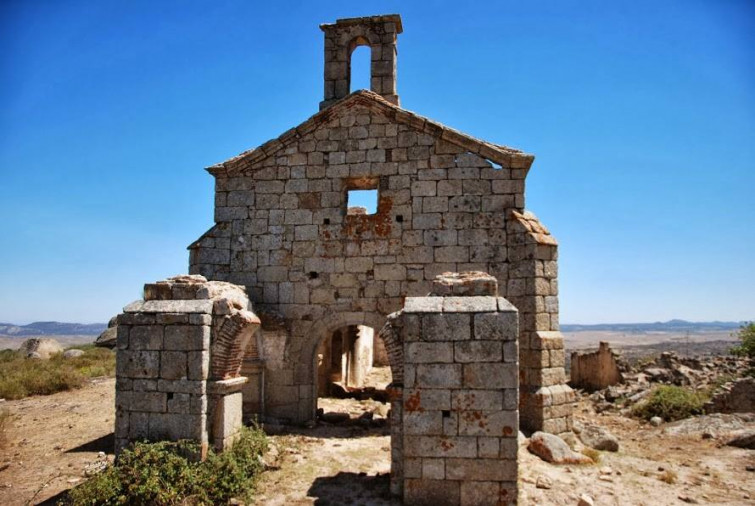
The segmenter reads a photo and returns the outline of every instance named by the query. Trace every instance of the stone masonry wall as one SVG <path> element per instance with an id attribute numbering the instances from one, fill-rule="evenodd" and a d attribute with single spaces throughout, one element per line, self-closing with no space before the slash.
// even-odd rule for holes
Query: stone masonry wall
<path id="1" fill-rule="evenodd" d="M 274 155 L 249 164 L 246 158 L 210 169 L 216 176 L 216 225 L 191 247 L 190 272 L 246 286 L 255 307 L 277 313 L 289 323 L 282 369 L 265 371 L 278 406 L 268 403 L 268 415 L 292 421 L 305 421 L 314 415 L 314 351 L 329 329 L 323 323 L 344 315 L 343 325 L 369 325 L 379 330 L 388 314 L 400 309 L 404 297 L 425 295 L 430 291 L 432 279 L 441 272 L 475 270 L 492 273 L 505 288 L 509 272 L 506 212 L 523 207 L 524 178 L 532 158 L 516 151 L 494 154 L 498 161 L 492 163 L 472 150 L 488 153 L 480 145 L 434 126 L 364 91 L 345 99 L 349 107 L 334 105 L 315 120 L 317 127 L 292 139 Z M 346 215 L 348 189 L 378 188 L 378 210 L 374 215 Z"/>
<path id="2" fill-rule="evenodd" d="M 519 310 L 520 412 L 522 428 L 527 432 L 542 431 L 558 434 L 570 431 L 572 427 L 572 404 L 575 398 L 574 393 L 566 383 L 563 338 L 560 332 L 558 319 L 557 242 L 532 213 L 511 210 L 507 222 L 510 264 L 506 296 Z"/>
<path id="3" fill-rule="evenodd" d="M 242 405 L 241 388 L 248 379 L 239 375 L 242 355 L 259 323 L 255 315 L 247 310 L 249 303 L 241 288 L 226 283 L 208 282 L 200 276 L 179 276 L 165 281 L 145 285 L 145 300 L 129 304 L 118 318 L 116 369 L 116 411 L 115 434 L 117 452 L 134 440 L 169 440 L 190 439 L 200 442 L 204 450 L 211 444 L 220 450 L 232 443 L 241 425 Z"/>
<path id="4" fill-rule="evenodd" d="M 593 352 L 572 352 L 571 357 L 570 382 L 572 387 L 590 390 L 599 390 L 622 382 L 623 376 L 621 372 L 617 361 L 607 342 L 600 342 L 599 349 Z"/>
<path id="5" fill-rule="evenodd" d="M 458 296 L 452 293 L 442 296 L 436 291 L 431 296 L 407 298 L 404 308 L 396 323 L 404 345 L 405 375 L 402 397 L 402 439 L 400 443 L 403 462 L 401 468 L 391 470 L 402 474 L 404 504 L 441 504 L 482 505 L 515 504 L 517 495 L 518 375 L 517 330 L 517 311 L 509 302 L 495 294 Z"/>
<path id="6" fill-rule="evenodd" d="M 215 178 L 215 225 L 190 246 L 190 273 L 246 286 L 255 307 L 284 321 L 286 330 L 264 335 L 260 347 L 280 350 L 279 357 L 265 356 L 265 416 L 299 423 L 314 417 L 317 395 L 315 357 L 319 343 L 338 326 L 365 325 L 380 330 L 387 316 L 401 308 L 406 297 L 427 295 L 434 277 L 448 271 L 485 271 L 498 279 L 501 293 L 521 311 L 521 349 L 522 421 L 524 428 L 562 433 L 571 425 L 571 390 L 565 386 L 563 343 L 558 330 L 558 296 L 555 241 L 524 208 L 525 179 L 534 157 L 518 150 L 478 140 L 400 107 L 395 92 L 395 41 L 402 28 L 399 15 L 339 20 L 321 27 L 325 33 L 325 97 L 321 111 L 299 125 L 256 148 L 208 169 Z M 361 90 L 347 95 L 350 52 L 360 43 L 371 46 L 373 92 Z M 348 214 L 348 193 L 352 190 L 378 190 L 378 205 L 375 214 Z"/>

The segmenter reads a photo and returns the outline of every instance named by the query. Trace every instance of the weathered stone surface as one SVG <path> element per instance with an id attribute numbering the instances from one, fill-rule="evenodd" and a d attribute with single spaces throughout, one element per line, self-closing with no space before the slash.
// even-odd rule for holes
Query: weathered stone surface
<path id="1" fill-rule="evenodd" d="M 576 388 L 583 388 L 591 390 L 599 390 L 620 383 L 623 379 L 617 359 L 614 355 L 610 348 L 609 343 L 605 342 L 600 342 L 598 351 L 590 353 L 571 352 L 571 367 L 570 371 L 571 379 L 571 385 Z"/>
<path id="2" fill-rule="evenodd" d="M 250 338 L 260 325 L 259 319 L 249 309 L 251 305 L 242 288 L 229 283 L 207 282 L 202 276 L 181 276 L 145 285 L 145 296 L 148 300 L 131 304 L 118 318 L 116 370 L 116 451 L 135 438 L 166 439 L 192 439 L 204 444 L 210 442 L 220 451 L 234 443 L 241 425 L 243 404 L 241 389 L 248 380 L 238 374 Z M 214 371 L 216 378 L 225 378 L 220 381 L 208 381 Z"/>
<path id="3" fill-rule="evenodd" d="M 45 360 L 58 353 L 63 353 L 64 350 L 58 341 L 52 338 L 31 338 L 24 341 L 19 348 L 19 350 L 24 356 L 29 357 L 29 355 L 34 354 L 34 358 Z"/>
<path id="4" fill-rule="evenodd" d="M 547 462 L 558 464 L 592 464 L 593 462 L 589 457 L 572 451 L 566 443 L 562 439 L 555 435 L 542 432 L 537 432 L 531 436 L 528 446 L 529 451 Z"/>
<path id="5" fill-rule="evenodd" d="M 579 439 L 586 445 L 597 450 L 616 452 L 619 450 L 619 442 L 617 438 L 605 429 L 597 425 L 589 424 L 584 424 L 578 434 Z"/>

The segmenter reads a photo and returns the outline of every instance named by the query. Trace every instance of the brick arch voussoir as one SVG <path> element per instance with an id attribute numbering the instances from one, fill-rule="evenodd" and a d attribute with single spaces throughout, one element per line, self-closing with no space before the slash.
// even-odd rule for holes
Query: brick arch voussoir
<path id="1" fill-rule="evenodd" d="M 216 380 L 230 379 L 239 376 L 242 363 L 249 344 L 260 324 L 259 320 L 252 312 L 241 310 L 223 317 L 220 322 L 215 324 L 211 346 L 210 369 L 209 374 L 211 379 Z"/>
<path id="2" fill-rule="evenodd" d="M 313 365 L 313 373 L 318 345 L 329 335 L 341 328 L 353 325 L 364 325 L 373 328 L 379 338 L 383 339 L 388 354 L 392 377 L 394 384 L 403 384 L 403 347 L 397 330 L 384 335 L 383 330 L 387 325 L 385 316 L 378 313 L 338 313 L 322 318 L 319 322 L 312 326 L 309 334 L 313 338 L 307 349 L 307 353 Z M 308 357 L 303 357 L 306 361 Z"/>

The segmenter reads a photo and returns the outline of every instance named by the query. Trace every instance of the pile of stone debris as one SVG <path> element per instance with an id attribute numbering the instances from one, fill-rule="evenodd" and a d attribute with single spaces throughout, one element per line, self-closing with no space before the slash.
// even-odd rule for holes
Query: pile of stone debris
<path id="1" fill-rule="evenodd" d="M 747 359 L 731 356 L 701 357 L 680 357 L 672 352 L 664 352 L 652 362 L 630 367 L 617 356 L 617 366 L 622 369 L 620 382 L 595 391 L 588 396 L 597 412 L 618 411 L 622 414 L 628 414 L 633 406 L 647 397 L 655 385 L 674 385 L 688 387 L 698 391 L 713 391 L 713 400 L 705 406 L 707 412 L 743 412 L 752 411 L 755 407 L 755 378 L 738 378 L 748 367 Z M 736 402 L 729 398 L 735 396 Z M 722 379 L 731 381 L 722 383 Z"/>

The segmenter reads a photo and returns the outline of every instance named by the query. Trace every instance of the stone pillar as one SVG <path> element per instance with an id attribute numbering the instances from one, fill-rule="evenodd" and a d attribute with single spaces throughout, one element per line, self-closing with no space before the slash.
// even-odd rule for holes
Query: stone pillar
<path id="1" fill-rule="evenodd" d="M 557 241 L 532 213 L 512 211 L 508 216 L 507 229 L 510 245 L 508 249 L 510 264 L 507 288 L 507 298 L 519 309 L 520 325 L 520 413 L 522 429 L 529 432 L 541 431 L 558 434 L 570 431 L 572 427 L 572 404 L 575 398 L 573 390 L 566 384 L 563 337 L 560 332 L 558 318 Z"/>
<path id="2" fill-rule="evenodd" d="M 429 297 L 407 297 L 398 325 L 404 349 L 404 385 L 402 396 L 403 499 L 405 504 L 459 504 L 464 505 L 515 504 L 517 495 L 518 375 L 518 310 L 504 298 L 498 297 L 496 279 L 483 273 L 465 273 L 439 276 Z"/>
<path id="3" fill-rule="evenodd" d="M 200 442 L 203 456 L 211 443 L 219 451 L 232 444 L 242 423 L 242 388 L 248 378 L 239 375 L 243 355 L 251 337 L 260 322 L 251 310 L 243 288 L 223 282 L 208 282 L 201 276 L 179 276 L 165 281 L 145 285 L 144 300 L 129 304 L 118 318 L 116 369 L 116 410 L 115 433 L 116 453 L 133 440 L 171 440 L 188 439 Z"/>

